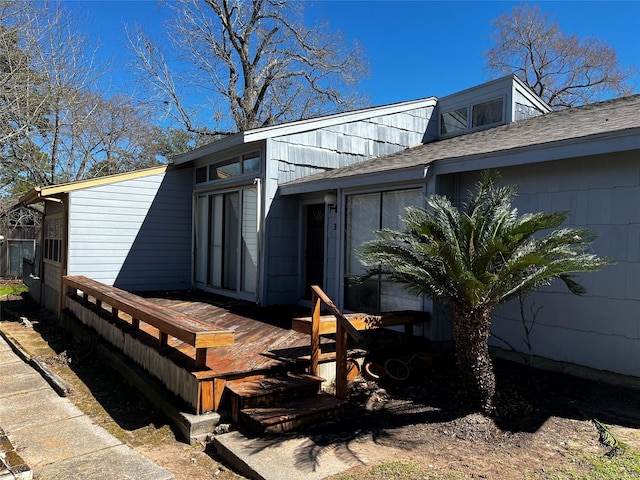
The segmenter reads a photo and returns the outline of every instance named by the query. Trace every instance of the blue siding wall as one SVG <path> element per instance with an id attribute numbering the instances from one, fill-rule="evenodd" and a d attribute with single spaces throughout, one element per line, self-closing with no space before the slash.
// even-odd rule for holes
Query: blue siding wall
<path id="1" fill-rule="evenodd" d="M 278 197 L 272 204 L 267 218 L 265 235 L 266 243 L 265 250 L 270 253 L 265 258 L 262 274 L 267 287 L 265 297 L 262 302 L 264 305 L 296 303 L 301 286 L 298 281 L 299 263 L 299 238 L 300 233 L 299 218 L 299 207 L 297 199 Z"/>
<path id="2" fill-rule="evenodd" d="M 282 183 L 399 151 L 424 141 L 434 106 L 423 106 L 404 111 L 375 116 L 366 119 L 273 138 L 267 140 L 265 183 L 265 212 L 266 216 L 265 233 L 267 238 L 265 265 L 267 270 L 262 274 L 266 281 L 263 304 L 297 303 L 304 279 L 299 278 L 304 255 L 299 251 L 304 226 L 299 225 L 300 207 L 298 203 L 278 196 L 278 186 Z M 333 241 L 328 244 L 327 258 L 336 259 L 338 242 Z M 331 272 L 331 280 L 335 281 L 335 272 Z"/>
<path id="3" fill-rule="evenodd" d="M 577 279 L 588 289 L 584 296 L 571 295 L 563 283 L 558 281 L 527 297 L 525 312 L 527 321 L 532 321 L 531 306 L 539 307 L 531 337 L 534 354 L 547 358 L 640 377 L 640 259 L 640 211 L 637 206 L 640 201 L 640 165 L 637 160 L 637 153 L 621 153 L 557 161 L 544 164 L 500 169 L 503 183 L 520 185 L 515 204 L 521 213 L 528 212 L 570 210 L 570 217 L 564 226 L 586 227 L 599 233 L 599 238 L 593 243 L 593 251 L 597 254 L 615 259 L 616 263 L 597 272 L 580 274 Z M 524 333 L 517 300 L 496 309 L 493 318 L 493 331 L 520 351 L 527 352 L 523 339 Z M 463 176 L 460 191 L 465 192 L 475 177 L 470 174 Z M 505 347 L 501 342 L 494 340 L 496 346 Z"/>
<path id="4" fill-rule="evenodd" d="M 189 289 L 191 284 L 191 270 L 192 170 L 186 169 L 74 191 L 70 196 L 69 241 L 68 275 L 84 275 L 104 283 L 131 291 Z"/>

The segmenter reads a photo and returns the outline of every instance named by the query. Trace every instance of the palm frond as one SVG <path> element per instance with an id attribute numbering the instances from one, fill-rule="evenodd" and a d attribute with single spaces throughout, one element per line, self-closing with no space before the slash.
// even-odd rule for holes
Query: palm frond
<path id="1" fill-rule="evenodd" d="M 518 214 L 512 203 L 517 191 L 516 186 L 497 186 L 498 175 L 485 173 L 460 210 L 446 197 L 436 195 L 426 199 L 426 208 L 409 207 L 401 218 L 407 227 L 405 231 L 379 230 L 376 239 L 362 245 L 360 258 L 368 270 L 367 276 L 384 275 L 385 280 L 405 285 L 408 291 L 429 297 L 451 305 L 464 304 L 474 308 L 484 305 L 493 306 L 507 301 L 520 293 L 533 291 L 557 278 L 563 281 L 572 293 L 583 294 L 584 289 L 575 278 L 576 273 L 595 271 L 611 263 L 609 259 L 599 257 L 590 252 L 590 247 L 597 234 L 586 229 L 572 228 L 556 229 L 568 218 L 569 212 Z"/>

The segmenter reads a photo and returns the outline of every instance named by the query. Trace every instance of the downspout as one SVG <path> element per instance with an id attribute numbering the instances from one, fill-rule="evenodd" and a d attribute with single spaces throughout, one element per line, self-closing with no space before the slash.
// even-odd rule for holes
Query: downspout
<path id="1" fill-rule="evenodd" d="M 262 263 L 261 261 L 263 248 L 262 247 L 262 228 L 263 222 L 262 213 L 263 207 L 262 190 L 262 178 L 256 177 L 253 182 L 256 187 L 256 214 L 257 218 L 256 227 L 257 243 L 256 250 L 256 282 L 255 295 L 254 297 L 256 305 L 260 305 L 261 277 L 261 267 Z"/>
<path id="2" fill-rule="evenodd" d="M 198 249 L 199 247 L 197 242 L 198 242 L 198 207 L 197 194 L 194 193 L 192 196 L 192 231 L 191 254 L 191 270 L 190 289 L 195 291 L 196 287 L 196 281 L 195 276 L 197 257 Z"/>
<path id="3" fill-rule="evenodd" d="M 337 188 L 336 193 L 337 199 L 335 224 L 336 228 L 335 253 L 335 268 L 336 282 L 338 286 L 336 294 L 336 301 L 340 309 L 344 309 L 344 304 L 345 260 L 345 250 L 346 246 L 344 230 L 345 226 L 346 197 L 342 188 Z"/>

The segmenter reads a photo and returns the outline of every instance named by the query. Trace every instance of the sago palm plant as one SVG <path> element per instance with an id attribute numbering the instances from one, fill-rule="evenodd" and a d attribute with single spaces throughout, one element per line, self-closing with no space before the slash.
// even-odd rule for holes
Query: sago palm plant
<path id="1" fill-rule="evenodd" d="M 377 238 L 363 245 L 360 257 L 367 269 L 367 276 L 380 275 L 388 281 L 402 284 L 411 292 L 428 297 L 452 308 L 457 364 L 471 396 L 477 399 L 485 411 L 492 411 L 495 388 L 495 379 L 488 347 L 492 309 L 496 306 L 527 292 L 533 291 L 555 279 L 562 279 L 572 293 L 581 294 L 585 291 L 570 274 L 594 271 L 608 264 L 609 260 L 590 253 L 590 244 L 596 237 L 596 233 L 580 228 L 563 228 L 548 232 L 543 231 L 557 228 L 567 219 L 569 212 L 519 214 L 512 204 L 517 186 L 497 186 L 498 175 L 486 172 L 460 210 L 445 197 L 433 196 L 427 199 L 427 208 L 409 207 L 402 219 L 407 227 L 405 231 L 383 230 L 377 232 Z"/>

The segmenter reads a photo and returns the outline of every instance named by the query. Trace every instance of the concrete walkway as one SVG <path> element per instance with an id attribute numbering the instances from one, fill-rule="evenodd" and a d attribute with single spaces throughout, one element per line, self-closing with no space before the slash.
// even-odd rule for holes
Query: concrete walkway
<path id="1" fill-rule="evenodd" d="M 320 444 L 308 436 L 292 433 L 274 437 L 257 438 L 247 437 L 240 432 L 235 431 L 225 434 L 215 436 L 214 441 L 217 453 L 242 474 L 254 480 L 319 480 L 342 472 L 352 467 L 369 463 L 368 453 L 375 450 L 375 443 L 370 436 L 347 442 L 341 441 L 330 442 L 324 441 Z"/>
<path id="2" fill-rule="evenodd" d="M 0 334 L 0 480 L 25 480 L 31 478 L 66 480 L 76 479 L 91 480 L 172 480 L 174 476 L 131 449 L 100 427 L 96 425 L 68 399 L 59 397 L 42 376 L 20 358 Z M 22 459 L 29 468 L 5 469 L 6 458 Z"/>

